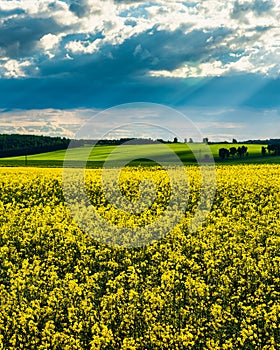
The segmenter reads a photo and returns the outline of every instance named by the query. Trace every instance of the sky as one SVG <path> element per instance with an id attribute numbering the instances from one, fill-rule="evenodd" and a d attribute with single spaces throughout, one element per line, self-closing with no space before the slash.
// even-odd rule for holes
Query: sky
<path id="1" fill-rule="evenodd" d="M 201 135 L 214 141 L 255 139 L 280 138 L 280 0 L 242 0 L 226 1 L 222 0 L 188 1 L 161 0 L 149 1 L 115 0 L 0 0 L 0 133 L 21 133 L 73 137 L 80 127 L 93 116 L 109 108 L 114 120 L 114 106 L 130 103 L 125 108 L 131 110 L 131 121 L 136 121 L 141 115 L 138 102 L 146 103 L 145 114 L 150 103 L 164 105 L 186 115 L 199 128 Z M 176 113 L 162 113 L 155 122 L 159 125 L 176 125 Z M 185 138 L 193 137 L 191 131 L 186 129 Z M 108 129 L 108 118 L 104 122 L 104 130 Z M 146 114 L 145 122 L 150 123 Z"/>

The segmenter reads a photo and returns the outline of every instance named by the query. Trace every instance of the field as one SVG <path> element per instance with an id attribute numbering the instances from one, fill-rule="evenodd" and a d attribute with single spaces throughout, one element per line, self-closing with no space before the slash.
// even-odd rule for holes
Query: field
<path id="1" fill-rule="evenodd" d="M 261 149 L 262 145 L 251 144 L 247 145 L 249 156 L 240 159 L 236 156 L 222 162 L 219 157 L 219 149 L 224 148 L 237 147 L 243 145 L 223 144 L 216 144 L 209 146 L 214 158 L 217 163 L 237 164 L 242 163 L 280 163 L 280 156 L 273 157 L 269 156 L 263 157 L 261 155 Z M 152 156 L 156 156 L 164 162 L 168 162 L 169 158 L 168 152 L 162 150 L 161 145 L 127 145 L 121 147 L 121 150 L 117 153 L 120 160 L 131 154 L 135 155 L 134 159 L 137 159 L 137 154 L 141 155 L 143 153 Z M 186 144 L 168 144 L 171 150 L 176 153 L 185 164 L 195 164 L 196 160 L 195 156 L 203 160 L 205 153 L 205 146 L 201 144 L 194 144 L 191 145 L 192 149 Z M 61 151 L 57 151 L 27 156 L 27 165 L 31 166 L 52 167 L 62 167 L 65 154 L 64 149 Z M 115 146 L 96 146 L 88 159 L 88 167 L 100 167 L 106 159 L 109 154 L 115 149 Z M 88 153 L 89 147 L 83 147 L 81 148 L 71 149 L 69 152 L 69 157 L 73 162 L 73 164 L 78 163 Z M 0 158 L 0 166 L 24 166 L 26 162 L 24 155 L 19 157 Z M 139 165 L 151 165 L 150 161 L 141 159 L 143 160 L 139 161 L 135 160 L 132 164 L 132 166 Z"/>
<path id="2" fill-rule="evenodd" d="M 280 349 L 280 223 L 279 219 L 280 205 L 280 165 L 247 165 L 217 166 L 217 189 L 211 211 L 202 226 L 195 232 L 189 230 L 190 221 L 197 210 L 200 192 L 199 168 L 190 166 L 186 168 L 190 183 L 190 196 L 188 206 L 183 218 L 175 228 L 161 239 L 140 247 L 128 249 L 112 247 L 82 232 L 72 218 L 65 204 L 62 189 L 61 169 L 27 168 L 0 168 L 1 185 L 0 284 L 0 349 L 82 349 Z M 154 179 L 158 195 L 153 205 L 140 215 L 122 213 L 123 221 L 113 207 L 104 200 L 100 179 L 100 170 L 88 169 L 86 178 L 88 191 L 92 204 L 105 219 L 118 226 L 125 224 L 132 227 L 137 227 L 157 219 L 167 206 L 170 193 L 168 181 L 161 168 L 128 168 L 123 171 L 120 181 L 123 193 L 131 202 L 139 198 L 139 181 L 146 177 Z"/>

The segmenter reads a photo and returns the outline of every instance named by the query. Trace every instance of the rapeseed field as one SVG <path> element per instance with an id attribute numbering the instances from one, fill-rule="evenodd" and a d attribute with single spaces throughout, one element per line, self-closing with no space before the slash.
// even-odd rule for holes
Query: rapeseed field
<path id="1" fill-rule="evenodd" d="M 236 165 L 230 166 L 216 166 L 216 191 L 211 210 L 202 225 L 195 231 L 188 228 L 197 210 L 200 194 L 199 167 L 190 167 L 186 169 L 189 179 L 189 195 L 187 209 L 181 220 L 170 232 L 149 244 L 133 248 L 111 246 L 82 231 L 74 220 L 64 200 L 61 169 L 17 168 L 1 168 L 0 227 L 0 349 L 64 349 L 68 350 L 83 349 L 271 349 L 280 349 L 280 190 L 280 165 Z M 107 203 L 101 185 L 100 170 L 87 170 L 87 189 L 92 204 L 103 218 L 117 226 L 145 226 L 162 214 L 167 207 L 172 190 L 162 169 L 130 169 L 123 172 L 120 182 L 121 193 L 131 202 L 140 197 L 139 181 L 148 176 L 155 182 L 156 198 L 149 208 L 137 213 L 117 213 L 113 205 Z M 129 172 L 133 172 L 133 177 L 129 179 Z"/>

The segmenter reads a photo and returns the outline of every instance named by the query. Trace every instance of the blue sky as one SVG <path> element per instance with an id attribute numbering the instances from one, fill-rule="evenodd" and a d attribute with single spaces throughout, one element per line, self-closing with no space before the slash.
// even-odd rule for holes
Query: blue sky
<path id="1" fill-rule="evenodd" d="M 230 1 L 213 0 L 203 1 L 154 1 L 96 0 L 68 1 L 46 0 L 35 1 L 27 0 L 1 0 L 0 8 L 0 132 L 5 133 L 13 132 L 67 136 L 71 137 L 87 119 L 99 111 L 124 103 L 151 102 L 166 105 L 184 113 L 196 123 L 202 134 L 213 140 L 280 137 L 280 2 L 276 0 Z"/>

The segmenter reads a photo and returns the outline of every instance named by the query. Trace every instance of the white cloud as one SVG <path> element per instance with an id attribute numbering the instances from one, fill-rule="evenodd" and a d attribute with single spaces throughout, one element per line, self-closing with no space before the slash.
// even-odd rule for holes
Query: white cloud
<path id="1" fill-rule="evenodd" d="M 172 139 L 173 133 L 182 136 L 182 139 L 191 137 L 196 141 L 201 141 L 200 136 L 208 137 L 212 141 L 221 141 L 225 140 L 230 141 L 234 138 L 241 140 L 263 138 L 273 138 L 278 137 L 278 131 L 280 126 L 279 115 L 280 111 L 276 109 L 252 110 L 244 108 L 233 109 L 201 108 L 195 108 L 185 107 L 180 109 L 182 113 L 195 123 L 196 127 L 192 127 L 190 123 L 182 117 L 171 118 L 169 111 L 158 116 L 154 111 L 143 109 L 141 113 L 132 106 L 130 109 L 108 110 L 102 112 L 102 118 L 96 118 L 89 122 L 89 126 L 94 124 L 94 129 L 97 137 L 107 132 L 108 128 L 112 130 L 108 135 L 112 137 L 116 131 L 115 137 L 125 136 L 124 132 L 129 136 L 135 132 L 135 136 L 152 137 L 156 138 L 160 137 Z M 95 109 L 73 109 L 69 110 L 47 109 L 39 110 L 26 110 L 0 111 L 0 133 L 19 133 L 68 137 L 74 137 L 75 133 L 89 120 L 100 111 Z M 117 113 L 122 119 L 122 123 L 114 123 L 114 117 L 113 119 L 111 113 Z M 132 123 L 139 123 L 145 127 L 135 127 Z M 160 120 L 162 120 L 166 128 L 161 128 Z M 108 126 L 108 120 L 112 120 L 112 125 Z M 127 123 L 129 127 L 124 127 Z M 138 133 L 145 132 L 143 135 Z M 148 126 L 152 125 L 156 127 Z"/>
<path id="2" fill-rule="evenodd" d="M 44 35 L 40 40 L 38 46 L 42 48 L 47 55 L 51 58 L 55 57 L 55 50 L 59 43 L 61 39 L 61 36 L 51 34 L 51 33 Z"/>
<path id="3" fill-rule="evenodd" d="M 240 58 L 233 62 L 223 64 L 221 61 L 212 60 L 208 62 L 195 65 L 189 65 L 185 64 L 181 67 L 172 71 L 162 70 L 153 70 L 149 72 L 150 76 L 155 77 L 180 78 L 203 77 L 220 76 L 231 73 L 256 73 L 273 76 L 279 76 L 280 49 L 275 51 L 273 56 L 270 52 L 264 52 L 261 50 L 252 50 L 252 52 L 245 55 L 232 55 Z M 276 58 L 278 58 L 278 62 L 276 62 Z"/>
<path id="4" fill-rule="evenodd" d="M 203 77 L 218 76 L 222 75 L 225 71 L 222 62 L 218 61 L 213 61 L 211 62 L 203 63 L 196 66 L 184 65 L 181 67 L 172 71 L 160 70 L 162 71 L 151 71 L 150 74 L 151 76 L 158 77 L 162 76 L 163 77 L 175 78 L 198 77 Z"/>
<path id="5" fill-rule="evenodd" d="M 97 39 L 97 40 L 91 43 L 88 41 L 83 41 L 85 42 L 79 41 L 72 41 L 68 42 L 65 46 L 66 50 L 73 53 L 92 53 L 99 50 L 97 49 L 98 45 L 98 42 L 101 41 Z"/>
<path id="6" fill-rule="evenodd" d="M 199 122 L 195 124 L 202 130 L 202 131 L 209 128 L 214 129 L 240 129 L 245 127 L 244 123 L 226 122 L 219 122 L 215 121 L 211 122 L 205 121 L 207 122 Z"/>
<path id="7" fill-rule="evenodd" d="M 49 50 L 54 48 L 60 41 L 60 40 L 59 36 L 58 36 L 50 33 L 45 35 L 40 39 L 40 44 L 45 50 Z"/>
<path id="8" fill-rule="evenodd" d="M 3 64 L 4 76 L 8 78 L 17 78 L 24 77 L 26 76 L 25 69 L 31 65 L 31 62 L 27 61 L 20 62 L 16 60 L 8 60 L 7 62 Z"/>
<path id="9" fill-rule="evenodd" d="M 92 109 L 89 110 L 85 109 L 65 110 L 49 109 L 42 109 L 40 110 L 15 110 L 6 112 L 4 111 L 0 111 L 0 132 L 16 133 L 41 134 L 53 136 L 72 137 L 83 124 L 85 120 L 91 117 L 96 111 Z"/>

